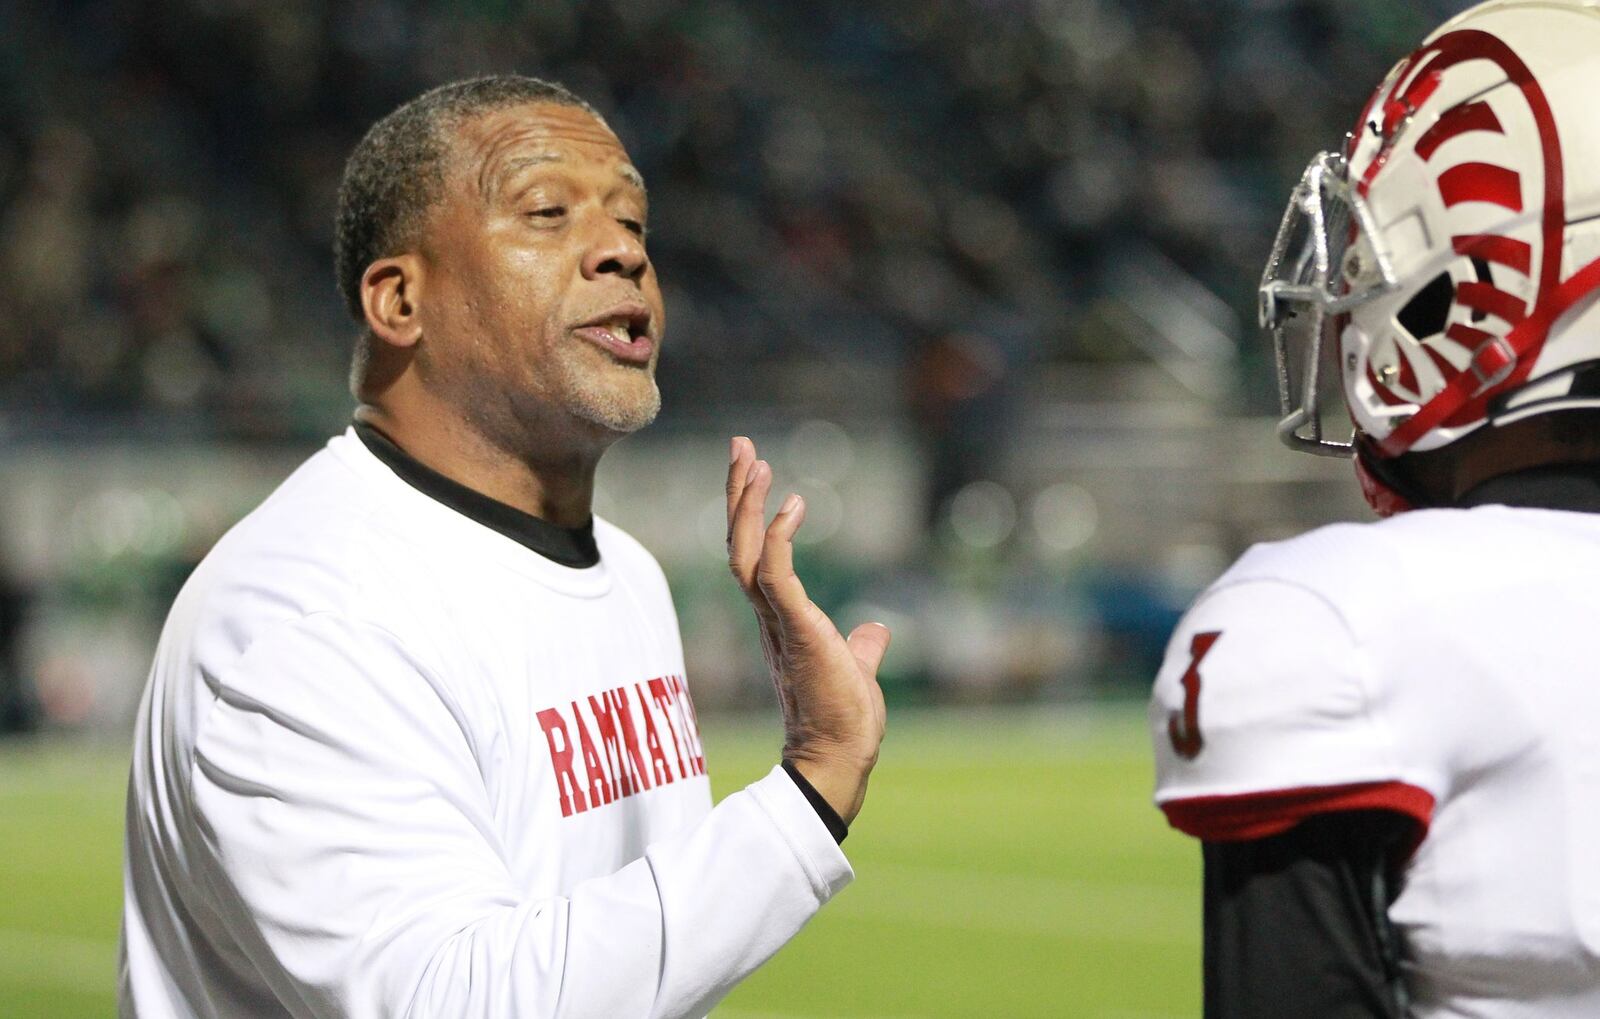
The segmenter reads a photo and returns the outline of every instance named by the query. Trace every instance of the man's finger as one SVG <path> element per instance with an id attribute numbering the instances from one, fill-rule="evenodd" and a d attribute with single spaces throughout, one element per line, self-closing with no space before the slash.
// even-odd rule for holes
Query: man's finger
<path id="1" fill-rule="evenodd" d="M 891 631 L 881 623 L 868 622 L 854 628 L 847 639 L 847 643 L 853 655 L 866 674 L 875 677 L 891 641 Z"/>
<path id="2" fill-rule="evenodd" d="M 746 484 L 750 465 L 757 458 L 753 442 L 745 436 L 736 436 L 730 440 L 730 459 L 726 487 L 727 514 L 730 540 L 734 513 Z"/>
<path id="3" fill-rule="evenodd" d="M 730 516 L 728 545 L 730 569 L 746 593 L 754 596 L 758 593 L 755 588 L 756 576 L 763 550 L 764 515 L 766 499 L 772 483 L 772 472 L 769 464 L 758 460 L 749 465 L 747 478 Z"/>
<path id="4" fill-rule="evenodd" d="M 794 620 L 811 604 L 793 567 L 793 538 L 805 517 L 805 501 L 795 493 L 787 497 L 778 514 L 766 530 L 757 571 L 757 582 L 784 623 Z"/>

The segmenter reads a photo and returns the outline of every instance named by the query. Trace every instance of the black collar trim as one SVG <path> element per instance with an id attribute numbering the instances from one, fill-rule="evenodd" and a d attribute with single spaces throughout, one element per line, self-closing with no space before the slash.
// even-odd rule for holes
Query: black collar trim
<path id="1" fill-rule="evenodd" d="M 1583 512 L 1600 512 L 1600 464 L 1579 463 L 1547 466 L 1511 473 L 1487 480 L 1465 493 L 1454 505 L 1463 508 L 1495 504 L 1525 508 L 1537 508 Z"/>
<path id="2" fill-rule="evenodd" d="M 357 435 L 370 452 L 402 479 L 425 495 L 562 566 L 581 569 L 596 566 L 600 559 L 592 518 L 585 526 L 570 529 L 560 527 L 468 488 L 421 463 L 372 426 L 361 421 L 353 425 Z"/>

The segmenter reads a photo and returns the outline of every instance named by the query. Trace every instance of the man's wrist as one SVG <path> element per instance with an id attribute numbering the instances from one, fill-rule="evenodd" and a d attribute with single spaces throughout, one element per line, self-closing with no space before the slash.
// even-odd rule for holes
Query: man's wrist
<path id="1" fill-rule="evenodd" d="M 839 812 L 802 772 L 794 762 L 786 758 L 781 761 L 781 766 L 788 775 L 828 829 L 837 844 L 841 844 L 848 835 L 848 824 Z"/>

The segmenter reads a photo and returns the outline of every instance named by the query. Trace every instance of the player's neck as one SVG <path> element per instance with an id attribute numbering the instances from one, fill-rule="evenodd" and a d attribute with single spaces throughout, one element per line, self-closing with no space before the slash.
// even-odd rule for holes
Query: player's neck
<path id="1" fill-rule="evenodd" d="M 355 412 L 355 419 L 378 430 L 405 453 L 432 470 L 480 494 L 559 527 L 574 528 L 587 524 L 591 519 L 595 470 L 600 452 L 577 450 L 538 459 L 520 457 L 508 452 L 455 415 L 445 413 L 421 414 L 398 413 L 382 404 L 362 403 Z"/>
<path id="2" fill-rule="evenodd" d="M 1600 463 L 1600 414 L 1589 411 L 1569 411 L 1558 414 L 1546 414 L 1503 426 L 1487 426 L 1442 449 L 1430 452 L 1407 454 L 1400 465 L 1404 475 L 1435 505 L 1454 505 L 1465 496 L 1490 480 L 1531 470 Z"/>

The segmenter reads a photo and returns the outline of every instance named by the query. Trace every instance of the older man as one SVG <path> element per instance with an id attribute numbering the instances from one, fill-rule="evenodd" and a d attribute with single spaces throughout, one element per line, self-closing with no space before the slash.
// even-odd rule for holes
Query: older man
<path id="1" fill-rule="evenodd" d="M 837 844 L 860 806 L 884 728 L 876 674 L 889 634 L 867 625 L 845 640 L 806 596 L 791 567 L 790 542 L 805 508 L 792 496 L 768 529 L 762 512 L 773 474 L 746 439 L 733 441 L 728 489 L 731 565 L 757 612 L 785 717 L 784 761 L 772 773 L 713 808 L 670 595 L 655 560 L 625 533 L 590 515 L 594 473 L 604 449 L 657 414 L 654 370 L 664 330 L 661 293 L 645 247 L 647 193 L 621 144 L 599 116 L 564 89 L 532 79 L 500 76 L 443 86 L 403 106 L 374 126 L 349 160 L 340 197 L 337 262 L 344 299 L 364 328 L 353 373 L 356 424 L 306 463 L 211 552 L 172 608 L 140 716 L 129 797 L 121 1001 L 124 1016 L 699 1016 L 785 942 L 853 875 Z"/>

